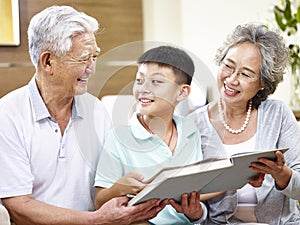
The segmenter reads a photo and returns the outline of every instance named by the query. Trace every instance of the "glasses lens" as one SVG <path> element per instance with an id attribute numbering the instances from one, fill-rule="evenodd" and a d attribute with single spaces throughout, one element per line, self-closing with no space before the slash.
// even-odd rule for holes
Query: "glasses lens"
<path id="1" fill-rule="evenodd" d="M 234 73 L 234 69 L 228 64 L 227 64 L 222 61 L 221 67 L 222 71 L 228 75 L 232 75 Z"/>
<path id="2" fill-rule="evenodd" d="M 250 72 L 239 72 L 239 79 L 245 81 L 249 82 L 254 81 L 258 79 L 255 75 L 256 74 L 254 74 Z"/>
<path id="3" fill-rule="evenodd" d="M 244 81 L 249 82 L 253 81 L 256 81 L 258 78 L 255 74 L 249 71 L 244 71 L 240 72 L 241 71 L 237 72 L 238 79 Z M 231 74 L 235 73 L 236 69 L 228 63 L 227 63 L 223 61 L 222 60 L 221 69 L 224 73 L 228 75 L 233 75 Z"/>

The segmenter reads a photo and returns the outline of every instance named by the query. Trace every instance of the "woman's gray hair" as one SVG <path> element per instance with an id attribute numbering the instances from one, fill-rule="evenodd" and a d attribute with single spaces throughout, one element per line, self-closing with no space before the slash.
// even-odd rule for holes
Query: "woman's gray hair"
<path id="1" fill-rule="evenodd" d="M 36 69 L 38 65 L 39 58 L 42 52 L 46 51 L 50 51 L 58 56 L 62 56 L 71 49 L 72 45 L 72 39 L 73 37 L 82 33 L 89 32 L 95 33 L 99 29 L 99 25 L 96 19 L 85 14 L 85 13 L 76 11 L 75 9 L 69 6 L 52 6 L 45 9 L 33 17 L 30 22 L 27 33 L 28 35 L 29 51 L 31 60 Z"/>
<path id="2" fill-rule="evenodd" d="M 261 78 L 261 82 L 264 86 L 264 89 L 257 92 L 257 94 L 252 98 L 253 106 L 257 108 L 262 101 L 266 100 L 269 95 L 274 93 L 276 89 L 278 84 L 283 80 L 283 76 L 289 63 L 289 51 L 284 42 L 283 37 L 278 34 L 277 32 L 269 30 L 266 25 L 247 24 L 242 26 L 241 25 L 237 26 L 233 32 L 228 36 L 222 47 L 218 49 L 215 59 L 216 64 L 219 65 L 228 53 L 229 49 L 241 43 L 246 42 L 250 42 L 258 46 L 260 52 L 261 58 L 261 66 L 260 70 Z"/>

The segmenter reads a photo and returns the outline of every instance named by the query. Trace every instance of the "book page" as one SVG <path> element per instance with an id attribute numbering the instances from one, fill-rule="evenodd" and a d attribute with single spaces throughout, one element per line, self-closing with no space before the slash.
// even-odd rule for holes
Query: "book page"
<path id="1" fill-rule="evenodd" d="M 276 160 L 275 151 L 282 151 L 283 153 L 289 149 L 285 148 L 283 149 L 276 149 L 264 151 L 257 151 L 248 153 L 244 153 L 233 155 L 232 158 L 233 167 L 230 168 L 223 173 L 214 178 L 211 182 L 201 189 L 201 193 L 209 193 L 213 192 L 222 191 L 233 190 L 241 188 L 246 184 L 247 184 L 249 180 L 253 178 L 257 175 L 256 171 L 249 168 L 251 162 L 256 162 L 261 157 L 267 158 L 271 160 Z"/>
<path id="2" fill-rule="evenodd" d="M 220 159 L 216 160 L 212 159 L 204 160 L 191 165 L 181 167 L 169 168 L 163 170 L 153 177 L 152 181 L 139 193 L 134 198 L 129 201 L 128 205 L 133 205 L 154 198 L 158 198 L 163 199 L 168 198 L 172 198 L 177 201 L 181 201 L 181 195 L 184 193 L 189 193 L 193 191 L 200 191 L 202 194 L 218 192 L 238 189 L 245 185 L 252 178 L 257 174 L 257 172 L 249 168 L 251 162 L 256 162 L 261 156 L 272 160 L 276 160 L 275 152 L 278 151 L 286 152 L 287 148 L 285 149 L 275 149 L 271 150 L 246 153 L 236 155 L 229 159 Z"/>
<path id="3" fill-rule="evenodd" d="M 210 162 L 214 162 L 224 160 L 228 161 L 227 160 L 226 158 L 209 158 L 190 164 L 182 166 L 180 166 L 168 167 L 163 169 L 157 173 L 152 177 L 147 180 L 143 181 L 145 183 L 151 183 L 155 178 L 155 182 L 157 182 L 162 179 L 164 179 L 170 176 L 175 173 L 181 173 L 177 175 L 179 175 L 193 173 L 194 170 L 195 172 L 195 167 L 196 167 L 198 172 L 200 172 L 200 170 L 213 169 L 214 169 L 224 163 L 225 162 L 220 162 L 220 164 L 215 163 L 213 164 Z M 199 167 L 196 166 L 199 165 Z"/>
<path id="4" fill-rule="evenodd" d="M 193 191 L 198 191 L 220 173 L 225 169 L 232 166 L 231 159 L 219 159 L 217 160 L 209 159 L 190 165 L 182 167 L 170 168 L 161 171 L 145 188 L 132 199 L 130 201 L 128 205 L 132 205 L 154 198 L 158 198 L 162 199 L 169 198 L 173 198 L 177 201 L 181 201 L 181 195 L 185 193 L 189 193 Z"/>

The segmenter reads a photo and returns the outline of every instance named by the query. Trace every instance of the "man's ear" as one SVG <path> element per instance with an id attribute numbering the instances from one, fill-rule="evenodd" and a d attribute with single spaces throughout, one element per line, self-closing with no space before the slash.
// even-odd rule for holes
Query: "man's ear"
<path id="1" fill-rule="evenodd" d="M 185 84 L 183 84 L 180 89 L 179 94 L 177 98 L 178 101 L 181 101 L 187 98 L 189 95 L 191 91 L 191 87 L 189 85 Z"/>
<path id="2" fill-rule="evenodd" d="M 40 61 L 40 66 L 43 70 L 51 73 L 52 69 L 51 64 L 51 56 L 52 56 L 50 52 L 43 52 L 40 56 L 39 63 Z"/>

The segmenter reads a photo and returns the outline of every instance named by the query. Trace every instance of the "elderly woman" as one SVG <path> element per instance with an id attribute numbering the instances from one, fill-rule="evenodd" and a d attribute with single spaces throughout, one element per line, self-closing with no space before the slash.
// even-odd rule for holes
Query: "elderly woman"
<path id="1" fill-rule="evenodd" d="M 294 116 L 289 107 L 278 100 L 267 99 L 270 94 L 274 93 L 279 82 L 283 81 L 283 75 L 288 64 L 288 51 L 282 38 L 276 33 L 269 30 L 263 25 L 248 24 L 243 26 L 238 26 L 227 39 L 216 55 L 216 62 L 219 67 L 217 78 L 220 97 L 218 101 L 196 111 L 191 115 L 195 120 L 202 134 L 203 151 L 210 151 L 211 143 L 215 146 L 217 141 L 221 150 L 225 149 L 229 158 L 232 154 L 254 150 L 262 150 L 289 147 L 287 153 L 276 152 L 277 160 L 273 161 L 259 158 L 259 162 L 252 163 L 250 167 L 259 172 L 260 176 L 239 190 L 226 192 L 222 195 L 208 202 L 209 210 L 209 220 L 207 224 L 253 223 L 274 225 L 289 224 L 300 224 L 300 212 L 297 204 L 300 197 L 300 132 Z"/>

